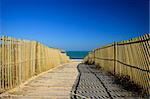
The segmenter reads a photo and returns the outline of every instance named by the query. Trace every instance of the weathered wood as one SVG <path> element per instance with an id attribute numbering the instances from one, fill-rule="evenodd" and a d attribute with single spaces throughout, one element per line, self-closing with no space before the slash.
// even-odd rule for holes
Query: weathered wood
<path id="1" fill-rule="evenodd" d="M 81 62 L 79 61 L 74 61 L 63 65 L 61 65 L 43 73 L 35 77 L 30 79 L 30 81 L 26 82 L 27 83 L 21 85 L 21 86 L 7 92 L 8 93 L 2 94 L 1 93 L 0 98 L 5 99 L 41 99 L 45 98 L 50 99 L 70 99 L 70 94 L 74 93 L 72 92 L 71 91 L 73 86 L 77 76 L 78 76 L 78 74 L 77 65 Z"/>
<path id="2" fill-rule="evenodd" d="M 9 37 L 5 36 L 2 36 L 1 40 L 0 53 L 0 93 L 17 86 L 24 82 L 33 76 L 57 66 L 63 61 L 62 63 L 66 63 L 69 62 L 69 57 L 65 55 L 67 54 L 61 53 L 61 50 L 53 48 L 50 48 L 38 42 L 34 41 L 22 40 Z M 60 57 L 61 55 L 61 59 Z"/>
<path id="3" fill-rule="evenodd" d="M 112 44 L 105 46 L 104 47 L 95 49 L 95 50 L 87 55 L 84 59 L 84 62 L 88 62 L 90 63 L 93 58 L 94 60 L 94 62 L 97 66 L 97 64 L 103 68 L 105 70 L 114 74 L 122 76 L 129 76 L 131 81 L 140 86 L 143 88 L 143 92 L 145 92 L 149 94 L 150 92 L 149 86 L 150 86 L 150 48 L 150 34 L 146 34 L 140 37 L 136 38 L 135 38 L 125 41 L 117 42 L 116 44 Z M 95 60 L 93 56 L 93 52 L 95 53 Z M 113 65 L 112 63 L 113 61 Z"/>

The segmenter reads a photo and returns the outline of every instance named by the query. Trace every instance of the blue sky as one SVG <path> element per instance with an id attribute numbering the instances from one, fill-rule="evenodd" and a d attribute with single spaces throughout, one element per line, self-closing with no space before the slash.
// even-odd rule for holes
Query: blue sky
<path id="1" fill-rule="evenodd" d="M 98 47 L 117 41 L 126 40 L 130 38 L 140 36 L 149 32 L 149 13 L 148 8 L 149 10 L 148 0 L 1 0 L 0 11 L 1 9 L 0 18 L 0 31 L 6 35 L 11 36 L 18 38 L 22 38 L 31 40 L 35 40 L 43 43 L 51 47 L 55 47 L 60 48 L 67 50 L 91 50 Z"/>

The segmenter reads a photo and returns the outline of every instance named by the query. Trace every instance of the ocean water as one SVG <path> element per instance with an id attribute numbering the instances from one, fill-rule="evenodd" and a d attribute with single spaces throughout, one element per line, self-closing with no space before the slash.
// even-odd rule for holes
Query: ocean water
<path id="1" fill-rule="evenodd" d="M 87 54 L 88 56 L 89 51 L 66 51 L 67 55 L 72 59 L 83 59 Z"/>

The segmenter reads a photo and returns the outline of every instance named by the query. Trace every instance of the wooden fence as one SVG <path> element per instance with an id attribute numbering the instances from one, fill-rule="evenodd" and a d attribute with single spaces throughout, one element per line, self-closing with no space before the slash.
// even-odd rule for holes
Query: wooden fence
<path id="1" fill-rule="evenodd" d="M 31 41 L 18 39 L 13 38 L 4 36 L 3 35 L 1 39 L 0 50 L 0 93 L 1 93 L 7 90 L 15 87 L 24 82 L 33 76 L 50 69 L 61 64 L 69 62 L 69 58 L 65 53 L 61 53 L 61 50 L 53 48 L 50 48 L 40 43 L 35 41 Z"/>
<path id="2" fill-rule="evenodd" d="M 95 63 L 95 65 L 101 66 L 103 69 L 116 75 L 120 75 L 121 76 L 125 75 L 129 76 L 131 81 L 132 81 L 136 84 L 142 87 L 145 92 L 149 94 L 150 92 L 150 34 L 146 34 L 140 37 L 131 39 L 126 41 L 118 42 L 93 50 L 89 55 L 84 58 L 84 62 L 93 63 Z"/>

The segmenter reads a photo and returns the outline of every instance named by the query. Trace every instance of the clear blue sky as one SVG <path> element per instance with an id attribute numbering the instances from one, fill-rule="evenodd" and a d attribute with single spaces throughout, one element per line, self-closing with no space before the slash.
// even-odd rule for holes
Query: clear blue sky
<path id="1" fill-rule="evenodd" d="M 126 40 L 130 38 L 142 35 L 149 32 L 149 13 L 148 8 L 149 10 L 148 0 L 0 0 L 1 1 L 0 10 L 1 10 L 0 17 L 0 28 L 1 32 L 5 33 L 5 35 L 13 36 L 14 37 L 40 41 L 48 46 L 60 48 L 67 50 L 89 50 L 111 43 L 115 41 Z"/>

